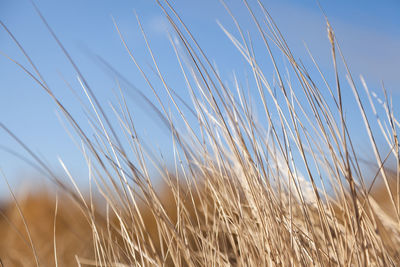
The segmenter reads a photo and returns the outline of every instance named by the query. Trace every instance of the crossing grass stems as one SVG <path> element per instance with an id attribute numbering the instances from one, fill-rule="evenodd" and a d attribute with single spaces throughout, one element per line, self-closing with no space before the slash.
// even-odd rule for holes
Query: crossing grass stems
<path id="1" fill-rule="evenodd" d="M 138 60 L 115 21 L 115 27 L 125 49 L 155 97 L 154 103 L 143 94 L 136 92 L 164 124 L 171 136 L 175 165 L 169 167 L 152 152 L 138 132 L 125 93 L 130 84 L 103 60 L 98 60 L 117 78 L 118 92 L 117 103 L 112 106 L 113 114 L 108 114 L 64 46 L 36 7 L 38 13 L 76 72 L 87 102 L 82 104 L 87 112 L 93 131 L 84 130 L 53 92 L 30 57 L 5 25 L 0 23 L 26 57 L 33 71 L 10 58 L 52 98 L 74 131 L 90 172 L 91 184 L 89 192 L 83 193 L 61 159 L 60 163 L 71 183 L 62 180 L 4 125 L 0 126 L 22 145 L 35 161 L 36 166 L 60 189 L 57 197 L 48 193 L 26 195 L 1 208 L 0 235 L 0 257 L 4 266 L 20 265 L 29 266 L 137 266 L 224 266 L 228 265 L 251 266 L 334 266 L 338 265 L 377 266 L 396 265 L 400 264 L 399 168 L 398 123 L 385 88 L 383 101 L 370 92 L 361 76 L 361 88 L 353 78 L 332 27 L 326 19 L 333 68 L 331 73 L 324 74 L 310 52 L 311 66 L 305 66 L 293 54 L 266 7 L 258 0 L 253 6 L 243 0 L 243 4 L 256 29 L 254 35 L 249 35 L 227 5 L 223 3 L 236 28 L 234 34 L 220 24 L 222 30 L 248 64 L 251 80 L 247 89 L 236 76 L 231 83 L 225 82 L 192 33 L 171 4 L 166 0 L 157 2 L 171 26 L 171 48 L 176 54 L 176 70 L 184 80 L 192 102 L 188 104 L 169 84 L 152 49 L 151 43 L 138 17 L 138 24 L 153 66 L 153 73 L 148 73 Z M 343 97 L 344 88 L 351 90 L 368 138 L 367 142 L 375 155 L 371 160 L 377 167 L 366 174 L 362 166 L 362 158 L 356 152 L 353 141 L 359 137 L 351 131 Z M 259 62 L 268 56 L 274 73 L 272 81 Z M 383 137 L 390 153 L 383 155 L 376 140 Z M 157 182 L 149 173 L 151 168 L 157 169 L 162 182 Z M 390 169 L 385 165 L 389 158 L 398 163 Z M 255 39 L 264 50 L 255 52 Z M 320 76 L 314 77 L 309 70 L 315 68 Z M 253 104 L 257 102 L 262 108 L 260 113 Z M 286 68 L 279 61 L 283 55 Z M 386 116 L 377 116 L 380 109 Z M 161 98 L 162 91 L 169 99 Z"/>

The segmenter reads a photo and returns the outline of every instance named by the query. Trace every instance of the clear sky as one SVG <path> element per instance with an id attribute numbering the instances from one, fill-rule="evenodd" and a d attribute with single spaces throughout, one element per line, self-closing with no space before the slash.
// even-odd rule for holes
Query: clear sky
<path id="1" fill-rule="evenodd" d="M 35 0 L 36 4 L 82 71 L 101 101 L 106 104 L 107 99 L 113 99 L 114 80 L 92 59 L 91 54 L 100 55 L 123 74 L 133 84 L 151 98 L 151 93 L 124 49 L 111 18 L 113 16 L 131 47 L 144 65 L 151 62 L 139 30 L 134 12 L 138 14 L 160 63 L 161 68 L 179 92 L 182 79 L 179 75 L 175 57 L 167 38 L 168 25 L 154 0 L 118 0 L 114 1 L 74 0 L 63 1 Z M 321 4 L 332 24 L 354 76 L 364 75 L 369 85 L 377 90 L 382 80 L 394 96 L 394 104 L 398 103 L 400 91 L 400 2 L 395 0 L 377 1 L 360 0 L 348 1 L 328 1 L 320 0 Z M 0 122 L 4 124 L 34 151 L 45 158 L 50 165 L 61 173 L 56 157 L 62 157 L 76 176 L 86 177 L 86 169 L 80 154 L 58 119 L 56 106 L 45 92 L 17 66 L 2 55 L 5 54 L 28 67 L 28 63 L 6 32 L 0 28 L 0 118 Z M 87 125 L 78 101 L 65 84 L 64 79 L 78 92 L 79 88 L 76 74 L 43 24 L 29 1 L 25 0 L 0 0 L 0 19 L 16 37 L 37 65 L 55 93 L 83 125 Z M 270 11 L 298 58 L 308 58 L 303 44 L 306 43 L 325 71 L 331 71 L 331 60 L 324 18 L 315 0 L 265 0 L 265 5 Z M 218 0 L 212 1 L 181 0 L 174 3 L 176 8 L 210 58 L 216 62 L 223 75 L 229 80 L 233 71 L 241 71 L 244 65 L 239 54 L 217 25 L 216 19 L 232 30 L 233 23 Z M 0 168 L 15 187 L 17 182 L 36 175 L 32 169 L 19 159 L 9 154 L 8 149 L 27 155 L 4 131 L 0 131 Z M 170 150 L 170 136 L 157 126 L 156 122 L 132 100 L 136 124 L 151 143 L 162 150 Z M 226 1 L 245 26 L 250 24 L 247 13 L 240 0 Z M 0 193 L 4 191 L 5 183 L 0 180 Z"/>

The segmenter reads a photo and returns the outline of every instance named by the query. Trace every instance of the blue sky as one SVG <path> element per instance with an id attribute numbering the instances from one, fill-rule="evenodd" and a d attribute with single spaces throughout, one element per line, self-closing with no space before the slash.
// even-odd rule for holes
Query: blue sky
<path id="1" fill-rule="evenodd" d="M 131 82 L 151 98 L 151 94 L 122 45 L 112 21 L 113 16 L 130 46 L 143 64 L 151 63 L 137 24 L 134 11 L 138 14 L 159 60 L 161 69 L 170 79 L 172 84 L 179 87 L 182 77 L 175 77 L 178 67 L 165 31 L 168 27 L 161 11 L 153 1 L 144 0 L 128 1 L 123 0 L 113 1 L 72 0 L 66 1 L 36 0 L 36 4 L 80 68 L 103 104 L 113 96 L 111 89 L 115 87 L 115 83 L 93 59 L 90 54 L 99 54 L 114 66 Z M 321 1 L 321 4 L 330 19 L 347 60 L 355 77 L 363 73 L 369 86 L 378 90 L 382 79 L 393 95 L 394 103 L 398 103 L 400 90 L 400 3 L 394 0 L 380 1 Z M 61 173 L 57 160 L 58 155 L 65 161 L 75 175 L 85 177 L 86 171 L 82 157 L 57 117 L 57 108 L 48 95 L 29 77 L 1 54 L 0 59 L 0 122 L 4 124 L 34 151 L 45 158 L 52 167 Z M 21 0 L 0 0 L 0 18 L 16 37 L 37 65 L 55 93 L 82 124 L 86 123 L 80 105 L 63 80 L 67 80 L 75 89 L 79 90 L 76 74 L 46 29 L 29 1 Z M 331 71 L 331 60 L 324 19 L 315 1 L 271 0 L 265 3 L 298 58 L 308 58 L 302 42 L 306 43 L 325 71 Z M 241 71 L 243 64 L 239 54 L 217 25 L 216 19 L 231 30 L 233 24 L 219 1 L 191 1 L 175 1 L 176 8 L 210 58 L 215 60 L 224 76 L 229 79 L 233 71 Z M 150 142 L 164 151 L 170 149 L 170 137 L 157 126 L 157 122 L 137 107 L 133 107 L 137 126 L 148 140 L 157 140 Z M 14 185 L 27 178 L 33 178 L 38 175 L 27 165 L 4 150 L 0 150 L 0 168 Z M 5 31 L 0 29 L 0 51 L 28 67 L 27 62 Z M 233 11 L 245 25 L 251 25 L 241 1 L 227 1 Z M 0 131 L 0 146 L 27 155 L 6 133 Z M 5 183 L 0 181 L 0 193 L 5 189 Z"/>

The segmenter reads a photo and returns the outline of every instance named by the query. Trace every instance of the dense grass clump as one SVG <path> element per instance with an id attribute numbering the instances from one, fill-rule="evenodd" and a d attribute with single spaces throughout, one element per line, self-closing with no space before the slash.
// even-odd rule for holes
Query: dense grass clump
<path id="1" fill-rule="evenodd" d="M 77 186 L 70 188 L 27 148 L 42 169 L 65 193 L 55 204 L 52 196 L 21 200 L 3 209 L 3 220 L 0 234 L 15 241 L 0 244 L 0 256 L 3 262 L 28 265 L 76 264 L 91 266 L 224 266 L 229 265 L 252 266 L 334 266 L 339 265 L 380 266 L 400 264 L 400 195 L 399 164 L 390 170 L 384 165 L 389 157 L 399 163 L 397 130 L 400 124 L 392 112 L 389 97 L 378 106 L 364 82 L 362 93 L 349 71 L 330 24 L 326 20 L 334 72 L 325 77 L 315 60 L 313 66 L 306 66 L 293 55 L 285 40 L 265 7 L 258 1 L 257 12 L 244 1 L 244 6 L 253 22 L 258 36 L 249 35 L 232 14 L 236 34 L 221 28 L 248 64 L 251 79 L 245 87 L 237 79 L 230 83 L 222 77 L 168 1 L 160 1 L 160 6 L 175 32 L 171 46 L 177 57 L 177 71 L 183 78 L 193 103 L 188 103 L 178 95 L 160 69 L 146 34 L 142 31 L 153 66 L 153 73 L 146 73 L 115 24 L 124 47 L 159 102 L 153 103 L 142 94 L 143 99 L 164 123 L 171 134 L 175 166 L 167 167 L 152 152 L 137 133 L 130 109 L 124 97 L 124 83 L 118 83 L 121 93 L 112 117 L 106 113 L 80 71 L 46 22 L 48 28 L 75 69 L 89 102 L 88 114 L 93 132 L 83 130 L 55 95 L 31 60 L 33 73 L 21 66 L 55 101 L 79 137 L 93 184 L 88 194 L 83 194 Z M 354 105 L 363 122 L 374 157 L 367 176 L 353 144 L 358 135 L 352 132 L 346 112 L 343 88 L 352 92 Z M 375 140 L 381 136 L 385 138 L 390 153 L 383 155 Z M 274 71 L 273 80 L 259 62 L 269 58 Z M 159 171 L 163 186 L 157 185 L 149 173 L 152 167 Z M 320 76 L 314 77 L 308 72 L 311 67 L 320 71 Z M 378 117 L 375 111 L 382 107 L 386 116 Z M 254 40 L 264 50 L 255 50 Z M 362 101 L 361 93 L 365 94 L 368 104 Z M 161 91 L 170 98 L 160 99 Z M 95 201 L 94 196 L 102 198 Z"/>

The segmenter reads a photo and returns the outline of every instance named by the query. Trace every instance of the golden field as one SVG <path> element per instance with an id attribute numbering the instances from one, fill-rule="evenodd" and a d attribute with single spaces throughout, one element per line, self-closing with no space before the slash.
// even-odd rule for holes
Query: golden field
<path id="1" fill-rule="evenodd" d="M 167 166 L 162 155 L 156 155 L 137 131 L 134 117 L 124 91 L 129 87 L 114 69 L 108 68 L 116 78 L 116 101 L 111 104 L 111 113 L 97 100 L 97 95 L 45 19 L 41 17 L 49 31 L 76 72 L 85 99 L 82 104 L 91 126 L 90 131 L 82 127 L 54 93 L 39 70 L 11 33 L 11 37 L 26 56 L 29 69 L 11 59 L 49 95 L 73 130 L 90 174 L 90 189 L 79 188 L 65 165 L 60 161 L 71 184 L 59 179 L 41 159 L 1 123 L 1 128 L 22 145 L 48 179 L 56 185 L 58 194 L 51 194 L 52 190 L 17 196 L 1 206 L 0 229 L 0 259 L 3 266 L 396 266 L 400 263 L 400 174 L 399 147 L 397 131 L 400 125 L 393 110 L 392 100 L 384 89 L 381 97 L 370 91 L 362 78 L 356 82 L 351 73 L 329 20 L 325 21 L 330 49 L 331 71 L 325 74 L 310 53 L 312 65 L 306 65 L 294 55 L 273 19 L 261 2 L 256 1 L 257 14 L 245 0 L 242 7 L 253 23 L 253 31 L 246 31 L 232 13 L 233 34 L 222 26 L 223 31 L 246 63 L 250 81 L 227 82 L 168 1 L 156 1 L 169 22 L 174 35 L 170 45 L 176 54 L 176 61 L 172 65 L 183 80 L 191 102 L 182 98 L 170 84 L 169 77 L 163 74 L 142 24 L 138 21 L 152 68 L 148 72 L 138 60 L 115 21 L 115 26 L 123 47 L 156 99 L 152 102 L 142 93 L 139 101 L 148 104 L 148 113 L 155 114 L 171 137 L 173 166 Z M 352 126 L 350 114 L 359 117 L 366 137 L 363 141 L 371 152 L 370 157 L 361 157 L 355 144 L 361 139 Z M 159 172 L 158 183 L 150 174 L 153 167 Z M 269 59 L 271 69 L 258 62 Z"/>

